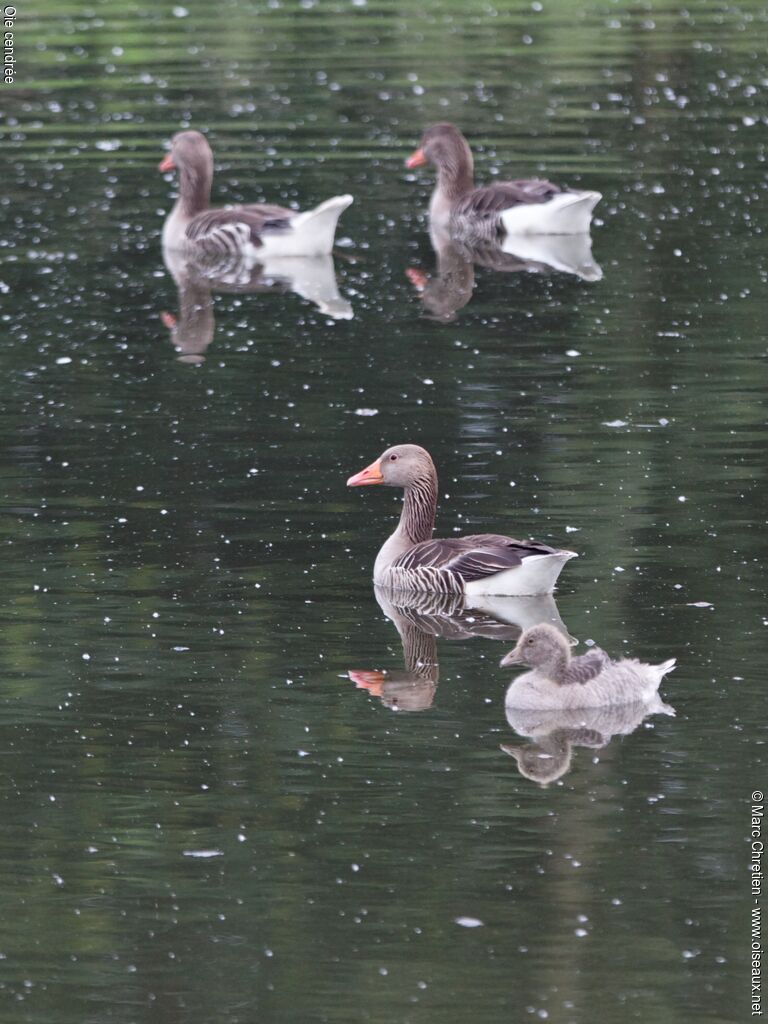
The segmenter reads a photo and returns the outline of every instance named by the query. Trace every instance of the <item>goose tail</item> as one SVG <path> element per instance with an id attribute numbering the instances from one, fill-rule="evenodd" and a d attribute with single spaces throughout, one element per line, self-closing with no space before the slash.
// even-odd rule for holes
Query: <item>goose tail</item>
<path id="1" fill-rule="evenodd" d="M 341 214 L 353 201 L 353 196 L 346 194 L 330 198 L 311 210 L 296 214 L 290 221 L 290 232 L 270 236 L 269 241 L 265 238 L 265 246 L 269 246 L 269 254 L 275 255 L 317 256 L 330 254 L 333 247 L 337 223 Z"/>
<path id="2" fill-rule="evenodd" d="M 602 197 L 601 193 L 594 191 L 559 192 L 543 203 L 521 203 L 502 212 L 500 218 L 506 232 L 511 235 L 530 234 L 561 235 L 588 234 L 593 210 Z"/>

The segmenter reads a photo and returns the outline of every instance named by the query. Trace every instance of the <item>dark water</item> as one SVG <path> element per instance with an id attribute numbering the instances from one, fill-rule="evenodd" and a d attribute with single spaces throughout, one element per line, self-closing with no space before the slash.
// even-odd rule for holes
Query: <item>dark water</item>
<path id="1" fill-rule="evenodd" d="M 764 778 L 765 528 L 765 13 L 761 4 L 455 3 L 134 3 L 37 0 L 16 19 L 17 83 L 3 88 L 1 538 L 3 554 L 0 839 L 0 1018 L 30 1022 L 437 1022 L 735 1021 L 748 1018 L 749 800 Z M 386 619 L 369 584 L 373 557 L 399 509 L 394 491 L 347 491 L 344 481 L 391 443 L 417 441 L 432 451 L 441 474 L 440 532 L 502 530 L 577 549 L 562 576 L 556 609 L 573 637 L 651 661 L 679 658 L 661 691 L 678 715 L 604 727 L 604 739 L 559 750 L 558 778 L 540 787 L 500 747 L 528 743 L 506 721 L 503 696 L 510 677 L 496 666 L 515 632 L 444 617 L 437 642 L 408 621 Z M 183 124 L 206 130 L 217 156 L 216 201 L 263 198 L 309 206 L 338 191 L 357 196 L 341 222 L 334 270 L 352 319 L 334 319 L 291 290 L 207 296 L 215 324 L 193 365 L 178 358 L 160 312 L 179 314 L 179 296 L 161 258 L 159 232 L 175 186 L 155 170 L 167 138 Z M 601 190 L 591 252 L 603 279 L 477 268 L 460 308 L 435 320 L 405 271 L 435 272 L 424 215 L 432 175 L 402 168 L 425 123 L 448 117 L 468 131 L 481 180 L 507 168 Z M 422 641 L 438 663 L 414 673 L 409 657 Z"/>

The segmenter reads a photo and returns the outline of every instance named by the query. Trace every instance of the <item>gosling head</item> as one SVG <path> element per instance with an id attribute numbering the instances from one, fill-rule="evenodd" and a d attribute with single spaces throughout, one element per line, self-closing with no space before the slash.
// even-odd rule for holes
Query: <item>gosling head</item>
<path id="1" fill-rule="evenodd" d="M 364 486 L 376 484 L 382 484 L 395 487 L 408 488 L 421 479 L 435 477 L 434 465 L 428 452 L 420 446 L 409 444 L 403 444 L 389 448 L 375 461 L 347 481 L 348 486 Z"/>
<path id="2" fill-rule="evenodd" d="M 544 623 L 528 629 L 522 634 L 515 648 L 506 655 L 500 663 L 501 668 L 516 665 L 526 665 L 536 668 L 546 669 L 561 663 L 570 657 L 570 649 L 566 637 L 552 625 Z"/>

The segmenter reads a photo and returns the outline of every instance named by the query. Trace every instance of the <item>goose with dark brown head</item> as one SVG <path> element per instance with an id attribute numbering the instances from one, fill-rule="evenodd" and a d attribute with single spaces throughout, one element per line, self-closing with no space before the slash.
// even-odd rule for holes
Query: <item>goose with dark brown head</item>
<path id="1" fill-rule="evenodd" d="M 331 198 L 312 210 L 301 212 L 270 204 L 252 204 L 210 209 L 210 194 L 213 175 L 213 155 L 206 138 L 198 131 L 182 131 L 173 136 L 169 152 L 159 165 L 161 172 L 177 170 L 179 174 L 179 196 L 164 225 L 162 239 L 164 247 L 182 251 L 189 255 L 203 255 L 209 257 L 243 256 L 247 257 L 316 256 L 331 253 L 338 217 L 353 201 L 349 194 Z"/>
<path id="2" fill-rule="evenodd" d="M 592 211 L 601 198 L 599 192 L 567 190 L 546 180 L 528 179 L 495 182 L 482 188 L 474 185 L 472 153 L 465 138 L 454 124 L 440 123 L 427 128 L 418 147 L 406 161 L 406 166 L 411 169 L 430 163 L 437 168 L 438 180 L 430 204 L 431 223 L 448 228 L 454 237 L 473 239 L 499 238 L 505 235 L 548 234 L 560 235 L 579 234 L 589 231 Z"/>
<path id="3" fill-rule="evenodd" d="M 543 543 L 517 540 L 504 535 L 486 534 L 446 539 L 432 539 L 437 503 L 437 475 L 430 454 L 421 446 L 406 444 L 387 449 L 377 460 L 347 481 L 348 486 L 384 485 L 402 488 L 405 493 L 399 526 L 380 549 L 374 565 L 374 583 L 399 591 L 432 591 L 452 594 L 521 596 L 551 593 L 564 563 L 575 556 L 574 552 L 556 549 Z"/>

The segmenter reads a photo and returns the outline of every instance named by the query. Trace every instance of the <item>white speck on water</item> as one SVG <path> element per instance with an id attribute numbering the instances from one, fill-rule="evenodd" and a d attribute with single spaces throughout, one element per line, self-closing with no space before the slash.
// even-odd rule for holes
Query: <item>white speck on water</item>
<path id="1" fill-rule="evenodd" d="M 582 928 L 578 928 L 574 930 L 574 934 L 578 937 L 584 937 L 588 935 L 587 929 Z"/>
<path id="2" fill-rule="evenodd" d="M 681 495 L 679 496 L 678 497 L 678 501 L 681 502 L 686 502 L 687 500 L 686 496 Z"/>
<path id="3" fill-rule="evenodd" d="M 697 601 L 695 602 L 691 602 L 687 604 L 688 607 L 703 608 L 712 608 L 715 606 L 711 603 L 706 601 Z"/>
<path id="4" fill-rule="evenodd" d="M 224 855 L 223 851 L 216 849 L 202 849 L 198 850 L 182 850 L 183 856 L 202 859 L 222 856 Z"/>
<path id="5" fill-rule="evenodd" d="M 380 967 L 378 973 L 382 976 L 387 976 L 388 974 L 388 969 L 385 967 Z"/>
<path id="6" fill-rule="evenodd" d="M 82 660 L 87 661 L 91 660 L 91 655 L 88 653 L 83 653 L 82 656 Z"/>
<path id="7" fill-rule="evenodd" d="M 578 350 L 572 349 L 568 349 L 565 354 L 570 357 L 578 357 L 582 354 Z"/>
<path id="8" fill-rule="evenodd" d="M 460 916 L 454 919 L 454 923 L 455 923 L 462 927 L 469 928 L 484 927 L 484 922 L 478 918 L 467 916 Z"/>
<path id="9" fill-rule="evenodd" d="M 183 652 L 188 651 L 191 649 L 189 647 L 185 646 L 175 646 L 172 648 L 174 652 Z"/>
<path id="10" fill-rule="evenodd" d="M 56 365 L 66 365 L 72 363 L 72 358 L 67 356 L 58 357 L 55 361 Z"/>
<path id="11" fill-rule="evenodd" d="M 120 140 L 100 140 L 95 143 L 95 148 L 104 152 L 110 152 L 118 150 L 121 146 Z"/>
<path id="12" fill-rule="evenodd" d="M 305 750 L 301 749 L 300 748 L 297 752 L 299 757 L 304 757 L 309 756 L 309 752 Z"/>
<path id="13" fill-rule="evenodd" d="M 570 526 L 565 526 L 566 533 L 580 532 L 581 528 L 574 527 Z"/>
<path id="14" fill-rule="evenodd" d="M 52 876 L 53 880 L 57 886 L 64 886 L 64 879 L 57 873 L 53 873 Z"/>
<path id="15" fill-rule="evenodd" d="M 376 415 L 380 412 L 378 409 L 362 407 L 354 410 L 353 414 L 358 416 L 365 417 L 371 417 Z"/>
<path id="16" fill-rule="evenodd" d="M 628 425 L 627 421 L 618 419 L 610 421 L 603 421 L 602 425 L 612 428 L 617 428 L 624 427 Z"/>
<path id="17" fill-rule="evenodd" d="M 179 18 L 184 18 L 189 15 L 189 11 L 184 7 L 179 5 L 172 8 L 172 13 L 174 17 Z"/>
<path id="18" fill-rule="evenodd" d="M 666 418 L 663 417 L 659 418 L 658 422 L 661 426 L 665 426 L 669 424 L 669 420 Z"/>
<path id="19" fill-rule="evenodd" d="M 424 378 L 422 381 L 423 384 L 428 385 L 432 385 L 434 384 L 434 380 L 430 378 Z"/>
<path id="20" fill-rule="evenodd" d="M 621 573 L 625 571 L 623 567 L 619 566 L 615 566 L 613 571 L 616 572 Z"/>

